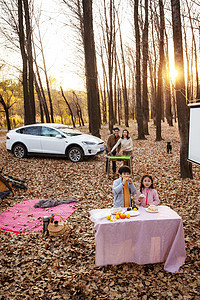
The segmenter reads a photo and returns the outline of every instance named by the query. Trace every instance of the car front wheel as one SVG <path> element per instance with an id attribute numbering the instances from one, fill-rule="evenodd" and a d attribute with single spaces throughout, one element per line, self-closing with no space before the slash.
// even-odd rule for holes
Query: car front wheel
<path id="1" fill-rule="evenodd" d="M 81 148 L 74 146 L 75 147 L 71 147 L 68 151 L 68 158 L 71 160 L 69 161 L 76 162 L 80 162 L 83 158 L 83 152 Z"/>
<path id="2" fill-rule="evenodd" d="M 23 158 L 27 156 L 27 152 L 26 147 L 22 144 L 17 144 L 15 145 L 14 145 L 13 149 L 13 153 L 15 157 L 19 158 Z"/>

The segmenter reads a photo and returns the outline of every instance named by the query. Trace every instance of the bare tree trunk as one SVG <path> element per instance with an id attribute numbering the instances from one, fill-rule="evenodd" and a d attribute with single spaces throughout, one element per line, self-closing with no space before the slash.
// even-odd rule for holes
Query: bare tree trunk
<path id="1" fill-rule="evenodd" d="M 187 65 L 187 87 L 186 92 L 187 90 L 186 96 L 189 102 L 190 98 L 191 100 L 190 91 L 190 74 L 189 61 L 189 57 L 187 43 L 186 29 L 186 25 L 184 21 L 184 17 L 183 16 L 183 21 L 184 23 L 182 27 L 183 27 L 184 36 L 185 46 L 186 61 Z"/>
<path id="2" fill-rule="evenodd" d="M 185 93 L 184 67 L 183 55 L 182 38 L 181 26 L 180 7 L 180 0 L 171 0 L 172 13 L 173 35 L 174 47 L 175 67 L 179 75 L 179 79 L 176 82 L 176 94 L 177 106 L 178 122 L 180 138 L 180 168 L 181 178 L 192 178 L 192 174 L 191 163 L 188 163 L 187 158 L 188 160 L 188 149 L 189 129 L 188 122 L 189 124 L 188 117 L 188 109 L 186 104 Z"/>
<path id="3" fill-rule="evenodd" d="M 34 79 L 36 90 L 39 100 L 41 100 L 41 102 L 45 116 L 47 124 L 48 123 L 50 123 L 50 119 L 48 107 L 46 101 L 46 99 L 42 83 L 39 71 L 38 65 L 36 60 L 36 56 L 35 45 L 33 42 L 34 59 L 34 63 L 36 68 L 36 73 L 34 77 Z M 37 78 L 36 76 L 37 73 Z M 37 80 L 38 77 L 38 81 Z M 39 83 L 37 82 L 39 81 Z"/>
<path id="4" fill-rule="evenodd" d="M 102 47 L 101 48 L 101 59 L 103 71 L 103 78 L 104 90 L 102 99 L 103 103 L 103 122 L 106 123 L 107 123 L 107 107 L 106 94 L 106 90 L 109 91 L 108 85 L 108 81 L 106 71 L 104 62 L 103 58 L 103 54 Z"/>
<path id="5" fill-rule="evenodd" d="M 193 43 L 192 44 L 191 57 L 190 66 L 191 82 L 191 100 L 195 99 L 194 98 L 194 77 L 193 62 L 193 58 L 194 54 Z"/>
<path id="6" fill-rule="evenodd" d="M 168 36 L 165 29 L 166 44 L 166 48 L 165 65 L 165 70 L 166 68 L 165 75 L 165 113 L 167 121 L 169 125 L 169 126 L 173 126 L 172 114 L 171 99 L 171 91 L 170 84 L 169 67 L 169 58 L 168 41 Z"/>
<path id="7" fill-rule="evenodd" d="M 149 71 L 150 75 L 151 91 L 151 96 L 150 101 L 151 109 L 150 107 L 151 111 L 151 119 L 155 120 L 155 99 L 156 89 L 155 85 L 154 74 L 152 62 L 151 55 L 149 58 Z M 154 122 L 155 124 L 155 121 Z"/>
<path id="8" fill-rule="evenodd" d="M 32 70 L 32 66 L 31 49 L 30 50 L 31 44 L 31 32 L 29 27 L 30 25 L 27 19 L 29 18 L 29 13 L 28 15 L 27 7 L 25 13 L 23 10 L 23 4 L 24 4 L 26 8 L 27 2 L 28 1 L 22 0 L 18 0 L 18 17 L 19 31 L 18 33 L 19 37 L 20 49 L 22 58 L 23 70 L 22 75 L 23 79 L 22 84 L 23 82 L 24 107 L 24 121 L 25 125 L 35 123 L 35 105 L 34 94 L 32 86 L 33 74 L 31 74 Z M 26 16 L 26 39 L 25 37 L 24 16 L 24 12 Z"/>
<path id="9" fill-rule="evenodd" d="M 153 10 L 152 4 L 154 3 L 155 6 L 155 2 L 150 1 L 151 14 L 152 26 L 151 33 L 152 31 L 152 40 L 153 54 L 149 60 L 149 65 L 151 84 L 152 90 L 151 109 L 151 118 L 153 119 L 154 123 L 155 126 L 156 124 L 156 105 L 157 87 L 157 60 L 156 43 L 154 35 L 155 30 L 155 28 L 158 35 L 158 29 L 154 21 L 154 15 L 156 18 L 157 23 L 158 23 L 157 19 L 157 15 Z"/>
<path id="10" fill-rule="evenodd" d="M 44 114 L 42 104 L 40 100 L 39 101 L 40 113 L 41 119 L 41 123 L 44 123 Z"/>
<path id="11" fill-rule="evenodd" d="M 118 85 L 117 94 L 117 98 L 118 112 L 118 124 L 121 125 L 121 121 L 120 108 L 120 104 L 121 98 L 120 100 L 121 96 L 121 91 Z"/>
<path id="12" fill-rule="evenodd" d="M 85 58 L 86 80 L 88 104 L 89 120 L 91 132 L 94 135 L 100 137 L 99 129 L 100 127 L 100 108 L 99 95 L 97 75 L 97 70 L 96 57 L 93 26 L 92 7 L 92 0 L 82 0 L 83 8 L 83 14 L 84 36 L 84 48 Z"/>
<path id="13" fill-rule="evenodd" d="M 161 120 L 162 112 L 163 92 L 163 72 L 164 52 L 164 9 L 162 0 L 159 0 L 160 16 L 160 35 L 159 50 L 159 54 L 160 58 L 158 72 L 158 85 L 156 101 L 156 141 L 160 141 L 162 140 L 161 131 Z"/>
<path id="14" fill-rule="evenodd" d="M 26 47 L 27 51 L 28 71 L 28 84 L 29 104 L 29 110 L 30 108 L 28 124 L 36 123 L 35 122 L 35 107 L 34 88 L 34 77 L 33 64 L 32 45 L 32 31 L 30 17 L 30 12 L 29 14 L 30 7 L 30 3 L 28 3 L 28 0 L 23 0 L 24 10 L 25 17 L 26 31 Z"/>
<path id="15" fill-rule="evenodd" d="M 175 124 L 177 121 L 177 111 L 176 106 L 177 108 L 176 103 L 176 96 L 175 87 L 173 83 L 172 84 L 172 110 L 174 118 Z"/>
<path id="16" fill-rule="evenodd" d="M 40 109 L 41 122 L 44 123 L 44 118 L 43 105 L 43 101 L 41 92 L 37 81 L 36 76 L 34 78 L 36 92 L 38 97 Z"/>
<path id="17" fill-rule="evenodd" d="M 149 112 L 148 94 L 147 81 L 147 72 L 148 52 L 148 25 L 149 27 L 148 18 L 148 0 L 145 0 L 145 22 L 143 32 L 143 37 L 142 44 L 143 50 L 142 48 L 143 56 L 143 75 L 142 73 L 143 81 L 143 89 L 142 94 L 143 102 L 142 100 L 143 112 L 143 120 L 144 134 L 147 135 L 149 134 L 148 130 Z"/>
<path id="18" fill-rule="evenodd" d="M 117 54 L 116 57 L 116 73 L 117 79 L 116 77 L 117 95 L 117 110 L 118 122 L 119 126 L 121 124 L 122 114 L 122 109 L 121 105 L 122 107 L 121 102 L 122 102 L 121 97 L 121 92 L 120 81 L 118 72 L 117 59 Z"/>
<path id="19" fill-rule="evenodd" d="M 191 27 L 192 34 L 192 38 L 194 47 L 195 65 L 196 77 L 196 100 L 197 98 L 200 102 L 200 92 L 199 81 L 198 70 L 198 66 L 197 49 L 196 42 L 194 32 L 190 10 L 188 3 L 188 0 L 186 0 L 187 5 L 188 9 L 189 18 Z"/>
<path id="20" fill-rule="evenodd" d="M 122 38 L 121 29 L 118 15 L 117 13 L 118 22 L 119 32 L 120 42 L 121 50 L 121 54 L 123 70 L 123 88 L 124 104 L 124 108 L 125 122 L 125 126 L 128 127 L 129 127 L 128 122 L 129 118 L 129 114 L 128 99 L 127 91 L 126 76 L 126 68 L 124 54 Z"/>
<path id="21" fill-rule="evenodd" d="M 6 119 L 8 131 L 11 130 L 11 125 L 9 115 L 9 108 L 12 106 L 7 106 L 4 100 L 2 95 L 0 93 L 0 102 L 2 105 L 4 109 L 6 115 Z"/>
<path id="22" fill-rule="evenodd" d="M 104 103 L 103 92 L 102 87 L 100 81 L 99 83 L 99 90 L 100 104 L 101 115 L 103 115 L 104 107 Z M 102 121 L 101 124 L 102 126 Z"/>
<path id="23" fill-rule="evenodd" d="M 138 0 L 135 0 L 134 3 L 134 22 L 135 26 L 136 44 L 136 97 L 137 113 L 138 133 L 138 139 L 145 139 L 143 128 L 143 116 L 142 112 L 141 93 L 141 81 L 140 62 L 141 58 L 140 51 L 140 36 L 138 20 Z"/>
<path id="24" fill-rule="evenodd" d="M 118 123 L 117 122 L 117 63 L 116 52 L 116 48 L 115 46 L 114 57 L 115 70 L 114 73 L 114 124 Z"/>
<path id="25" fill-rule="evenodd" d="M 129 91 L 131 96 L 130 107 L 130 113 L 133 119 L 134 120 L 136 116 L 135 111 L 136 103 L 135 99 L 136 95 L 135 90 L 135 58 L 132 53 L 132 51 L 129 47 L 129 60 L 130 78 L 130 84 Z"/>
<path id="26" fill-rule="evenodd" d="M 47 90 L 49 101 L 50 112 L 51 118 L 51 122 L 54 123 L 54 116 L 52 100 L 49 84 L 49 81 L 47 73 L 45 58 L 44 53 L 42 42 L 42 39 L 41 38 L 39 24 L 38 26 L 39 38 L 40 44 L 40 48 L 42 56 L 44 69 L 45 78 L 46 80 Z"/>
<path id="27" fill-rule="evenodd" d="M 84 126 L 84 122 L 82 114 L 82 112 L 78 99 L 78 97 L 74 91 L 73 92 L 74 96 L 75 94 L 76 100 L 76 104 L 77 108 L 80 118 L 80 120 L 82 124 L 82 126 Z"/>
<path id="28" fill-rule="evenodd" d="M 109 88 L 108 93 L 109 115 L 109 129 L 111 134 L 111 131 L 112 133 L 114 120 L 113 115 L 113 49 L 115 41 L 114 42 L 113 29 L 113 10 L 114 12 L 113 5 L 113 0 L 110 0 L 110 8 L 109 6 L 110 11 L 109 12 L 110 22 L 109 26 L 108 23 L 106 9 L 106 4 L 105 0 L 104 1 L 104 13 L 106 25 L 107 48 L 108 50 L 107 56 L 108 58 L 108 84 Z"/>
<path id="29" fill-rule="evenodd" d="M 51 121 L 50 118 L 49 111 L 46 101 L 46 99 L 44 91 L 42 84 L 41 78 L 39 73 L 37 70 L 37 77 L 39 81 L 38 86 L 39 91 L 40 89 L 41 94 L 41 98 L 44 111 L 47 124 L 48 123 L 52 122 Z M 36 80 L 37 82 L 37 79 Z"/>
<path id="30" fill-rule="evenodd" d="M 104 84 L 103 99 L 104 106 L 103 111 L 103 122 L 106 123 L 107 123 L 107 103 L 106 98 L 107 98 L 106 94 L 106 90 L 105 81 L 106 80 L 104 75 Z"/>
<path id="31" fill-rule="evenodd" d="M 69 109 L 72 121 L 73 127 L 76 127 L 73 113 L 71 107 L 64 94 L 62 87 L 61 86 L 61 90 L 62 96 L 64 99 Z"/>

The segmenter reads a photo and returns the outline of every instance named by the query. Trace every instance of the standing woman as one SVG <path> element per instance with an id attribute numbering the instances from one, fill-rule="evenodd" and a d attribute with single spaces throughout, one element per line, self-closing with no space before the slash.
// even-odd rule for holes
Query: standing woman
<path id="1" fill-rule="evenodd" d="M 132 156 L 133 148 L 133 142 L 129 135 L 129 133 L 127 129 L 124 129 L 122 133 L 122 136 L 114 146 L 111 150 L 109 154 L 113 154 L 112 153 L 121 143 L 121 150 L 123 155 L 126 156 Z"/>

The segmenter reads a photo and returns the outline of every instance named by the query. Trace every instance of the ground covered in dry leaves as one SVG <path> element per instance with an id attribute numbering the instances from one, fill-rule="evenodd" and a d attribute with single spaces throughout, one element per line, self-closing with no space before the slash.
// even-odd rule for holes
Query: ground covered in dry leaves
<path id="1" fill-rule="evenodd" d="M 44 237 L 41 232 L 28 234 L 9 235 L 0 230 L 0 299 L 195 299 L 199 299 L 199 251 L 199 232 L 198 221 L 200 185 L 200 167 L 193 167 L 194 176 L 193 180 L 188 179 L 184 180 L 180 179 L 179 166 L 179 138 L 177 126 L 169 127 L 166 123 L 162 124 L 162 135 L 164 140 L 160 142 L 155 142 L 155 128 L 153 124 L 149 123 L 150 134 L 145 141 L 136 140 L 137 136 L 137 130 L 136 123 L 131 123 L 130 128 L 131 136 L 134 140 L 133 179 L 137 190 L 142 175 L 147 172 L 153 175 L 155 185 L 162 203 L 169 206 L 182 216 L 184 225 L 187 256 L 186 262 L 177 273 L 173 274 L 165 272 L 162 263 L 151 265 L 138 265 L 130 263 L 115 266 L 95 267 L 95 231 L 89 217 L 89 210 L 99 208 L 112 207 L 113 198 L 112 189 L 113 178 L 108 178 L 105 174 L 105 159 L 103 155 L 75 164 L 63 159 L 45 158 L 32 157 L 21 160 L 15 158 L 5 150 L 5 137 L 1 137 L 0 150 L 1 156 L 0 167 L 4 167 L 4 173 L 23 179 L 24 177 L 29 188 L 26 192 L 15 189 L 15 197 L 9 196 L 0 203 L 0 212 L 26 199 L 35 198 L 51 198 L 64 199 L 75 198 L 80 202 L 80 206 L 68 220 L 69 234 L 61 237 L 52 238 Z M 173 154 L 166 154 L 166 141 L 172 141 Z M 109 129 L 105 127 L 101 131 L 102 138 L 106 141 Z M 88 132 L 88 128 L 81 128 L 82 131 Z"/>

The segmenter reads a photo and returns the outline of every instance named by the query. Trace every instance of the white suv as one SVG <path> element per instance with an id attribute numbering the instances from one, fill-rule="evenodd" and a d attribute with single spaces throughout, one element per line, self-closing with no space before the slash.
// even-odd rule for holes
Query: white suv
<path id="1" fill-rule="evenodd" d="M 64 156 L 68 158 L 73 162 L 78 162 L 82 160 L 84 156 L 91 156 L 95 155 L 104 151 L 104 141 L 97 137 L 87 134 L 82 133 L 79 131 L 62 124 L 48 123 L 42 124 L 36 124 L 24 126 L 16 129 L 11 130 L 7 133 L 6 142 L 6 147 L 9 152 L 13 153 L 15 157 L 22 158 L 32 154 L 49 155 Z"/>

